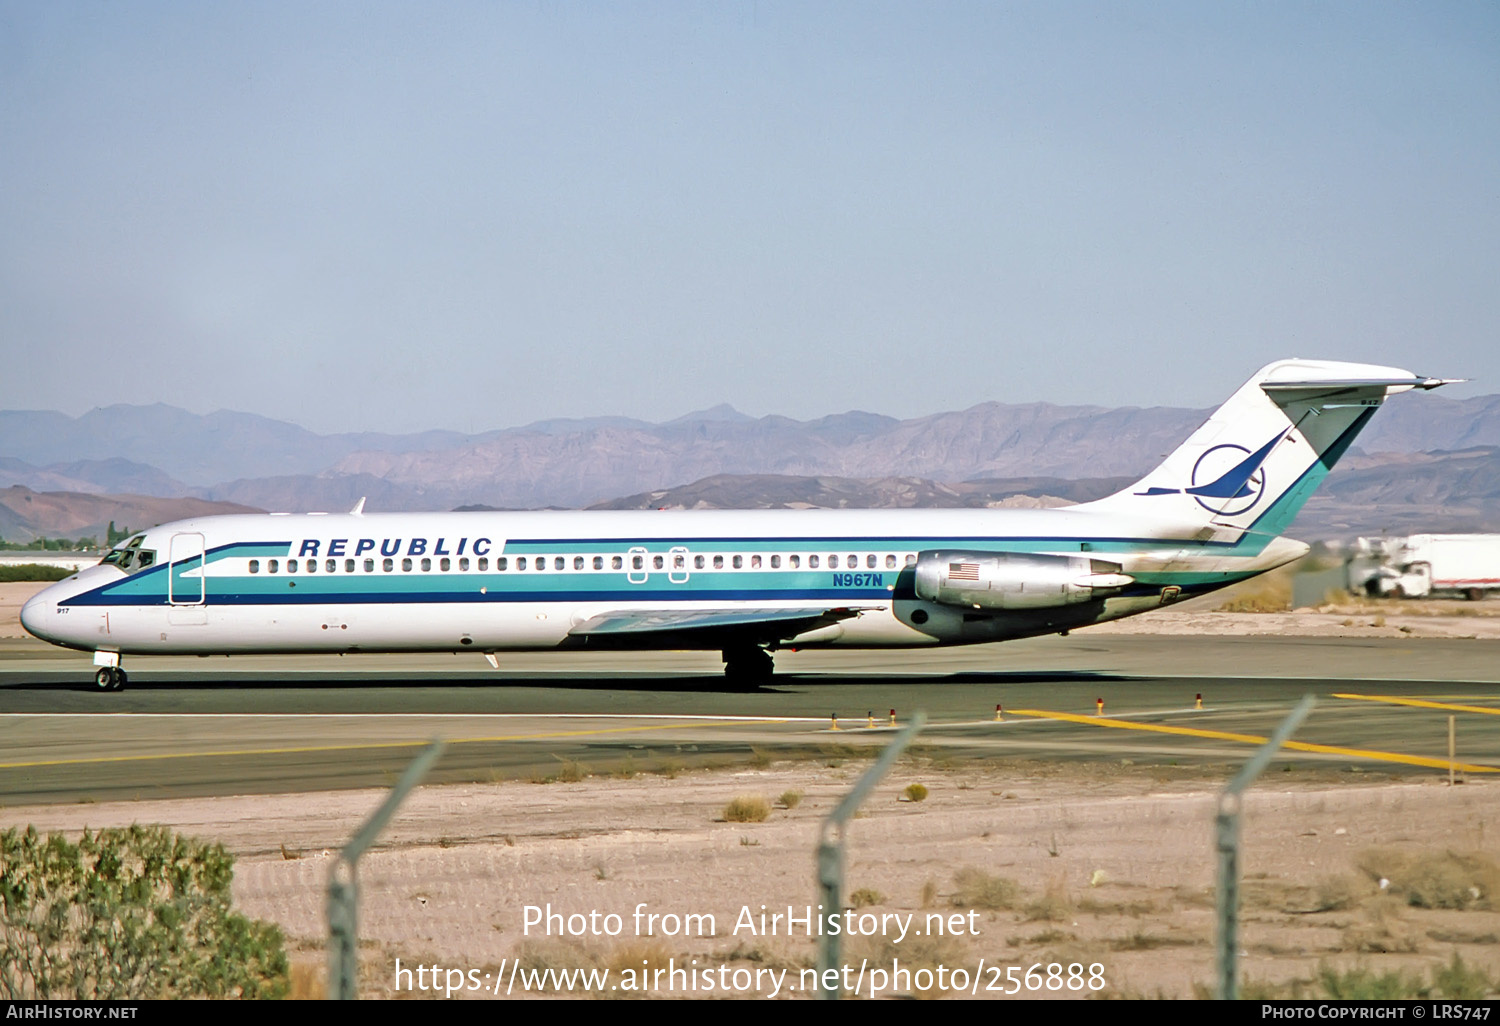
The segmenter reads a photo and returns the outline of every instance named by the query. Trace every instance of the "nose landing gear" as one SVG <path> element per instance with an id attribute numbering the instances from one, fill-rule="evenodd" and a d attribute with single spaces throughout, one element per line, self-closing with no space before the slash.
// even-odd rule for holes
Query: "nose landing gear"
<path id="1" fill-rule="evenodd" d="M 106 666 L 98 669 L 95 676 L 96 687 L 102 691 L 121 691 L 127 682 L 127 676 L 124 670 L 118 666 L 110 667 Z"/>

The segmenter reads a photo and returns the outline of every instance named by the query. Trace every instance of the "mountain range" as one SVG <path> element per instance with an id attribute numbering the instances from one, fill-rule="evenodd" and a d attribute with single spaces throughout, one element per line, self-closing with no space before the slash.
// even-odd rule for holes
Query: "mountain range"
<path id="1" fill-rule="evenodd" d="M 561 419 L 470 435 L 437 430 L 405 435 L 358 433 L 323 435 L 254 414 L 221 411 L 204 416 L 166 405 L 114 405 L 74 417 L 51 411 L 0 411 L 0 537 L 69 534 L 54 524 L 93 524 L 86 510 L 108 506 L 82 503 L 77 513 L 36 518 L 22 492 L 198 500 L 200 513 L 224 507 L 295 511 L 347 509 L 365 495 L 368 509 L 726 507 L 1056 505 L 1102 495 L 1150 469 L 1207 417 L 1210 410 L 986 403 L 967 409 L 904 420 L 856 410 L 804 422 L 780 416 L 751 417 L 724 405 L 657 424 L 624 417 Z M 1500 529 L 1500 395 L 1457 400 L 1419 394 L 1389 403 L 1309 505 L 1293 530 L 1326 535 L 1393 529 Z M 140 527 L 152 513 L 138 503 L 138 512 L 106 518 Z"/>

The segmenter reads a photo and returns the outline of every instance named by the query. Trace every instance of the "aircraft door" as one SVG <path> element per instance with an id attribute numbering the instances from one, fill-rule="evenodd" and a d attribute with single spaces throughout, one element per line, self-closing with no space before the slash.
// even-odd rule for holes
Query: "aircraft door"
<path id="1" fill-rule="evenodd" d="M 169 622 L 178 625 L 206 624 L 206 565 L 204 536 L 197 532 L 184 532 L 172 535 L 169 546 L 168 588 Z"/>

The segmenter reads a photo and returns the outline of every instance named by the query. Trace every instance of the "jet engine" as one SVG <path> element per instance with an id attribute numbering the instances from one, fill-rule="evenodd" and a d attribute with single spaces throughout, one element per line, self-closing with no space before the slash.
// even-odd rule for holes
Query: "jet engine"
<path id="1" fill-rule="evenodd" d="M 1121 572 L 1121 565 L 1080 555 L 1048 555 L 954 551 L 929 551 L 920 553 L 915 570 L 915 594 L 927 602 L 984 609 L 1026 610 L 1064 606 L 1106 598 L 1133 582 L 1133 578 Z"/>

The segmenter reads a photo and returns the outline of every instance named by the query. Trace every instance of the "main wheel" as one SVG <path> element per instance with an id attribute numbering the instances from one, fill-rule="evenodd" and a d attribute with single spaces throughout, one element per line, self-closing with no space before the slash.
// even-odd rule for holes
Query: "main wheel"
<path id="1" fill-rule="evenodd" d="M 102 667 L 96 673 L 95 680 L 97 688 L 102 691 L 107 691 L 114 690 L 114 675 L 113 668 L 107 667 Z"/>
<path id="2" fill-rule="evenodd" d="M 123 669 L 118 667 L 114 669 L 114 678 L 113 685 L 110 690 L 115 691 L 122 691 L 128 680 L 127 675 Z"/>
<path id="3" fill-rule="evenodd" d="M 774 674 L 774 660 L 770 653 L 758 647 L 723 651 L 726 678 L 730 684 L 740 688 L 753 689 L 769 682 Z"/>

